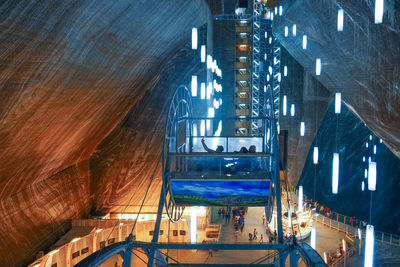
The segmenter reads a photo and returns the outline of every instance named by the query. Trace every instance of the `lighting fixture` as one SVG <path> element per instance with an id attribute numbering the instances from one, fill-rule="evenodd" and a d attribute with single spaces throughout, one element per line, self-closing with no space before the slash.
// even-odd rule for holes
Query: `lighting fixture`
<path id="1" fill-rule="evenodd" d="M 193 75 L 191 81 L 191 89 L 192 97 L 196 97 L 197 95 L 197 76 Z"/>
<path id="2" fill-rule="evenodd" d="M 205 83 L 201 83 L 200 96 L 200 97 L 203 101 L 206 97 L 206 92 Z"/>
<path id="3" fill-rule="evenodd" d="M 292 117 L 295 116 L 295 104 L 291 104 L 290 112 Z"/>
<path id="4" fill-rule="evenodd" d="M 202 63 L 206 62 L 206 47 L 207 46 L 203 45 L 201 47 L 201 61 Z"/>
<path id="5" fill-rule="evenodd" d="M 321 73 L 321 60 L 322 59 L 318 58 L 316 60 L 316 74 L 318 77 Z"/>
<path id="6" fill-rule="evenodd" d="M 342 93 L 339 92 L 335 93 L 335 112 L 336 114 L 340 114 L 341 110 L 341 94 Z"/>
<path id="7" fill-rule="evenodd" d="M 301 212 L 303 211 L 303 187 L 301 186 L 299 186 L 298 197 L 298 211 Z"/>
<path id="8" fill-rule="evenodd" d="M 339 9 L 338 11 L 337 30 L 339 31 L 343 31 L 343 27 L 344 15 L 344 11 L 343 9 Z"/>
<path id="9" fill-rule="evenodd" d="M 377 166 L 376 162 L 371 161 L 369 164 L 368 177 L 368 189 L 371 191 L 375 191 L 376 189 L 376 182 L 377 170 Z"/>
<path id="10" fill-rule="evenodd" d="M 301 122 L 300 127 L 300 135 L 303 136 L 304 136 L 305 132 L 305 123 L 303 122 Z"/>
<path id="11" fill-rule="evenodd" d="M 287 97 L 285 94 L 283 97 L 283 116 L 286 116 L 287 112 Z"/>
<path id="12" fill-rule="evenodd" d="M 313 154 L 313 162 L 314 164 L 318 164 L 318 147 L 314 147 Z"/>
<path id="13" fill-rule="evenodd" d="M 293 36 L 296 36 L 297 31 L 297 27 L 295 23 L 292 27 L 292 32 Z"/>
<path id="14" fill-rule="evenodd" d="M 192 28 L 192 49 L 197 49 L 198 37 L 198 32 L 197 28 Z"/>
<path id="15" fill-rule="evenodd" d="M 379 24 L 382 23 L 383 19 L 384 4 L 384 0 L 376 0 L 375 3 L 375 24 Z"/>
<path id="16" fill-rule="evenodd" d="M 304 35 L 303 34 L 302 45 L 303 50 L 307 49 L 307 37 L 308 36 Z"/>
<path id="17" fill-rule="evenodd" d="M 371 267 L 373 266 L 373 262 L 374 244 L 374 226 L 370 225 L 367 225 L 366 228 L 365 250 L 364 267 Z"/>
<path id="18" fill-rule="evenodd" d="M 287 66 L 284 66 L 284 75 L 286 78 L 287 74 Z"/>
<path id="19" fill-rule="evenodd" d="M 337 194 L 338 190 L 339 171 L 339 154 L 337 153 L 333 153 L 333 160 L 332 177 L 332 192 L 333 194 Z"/>

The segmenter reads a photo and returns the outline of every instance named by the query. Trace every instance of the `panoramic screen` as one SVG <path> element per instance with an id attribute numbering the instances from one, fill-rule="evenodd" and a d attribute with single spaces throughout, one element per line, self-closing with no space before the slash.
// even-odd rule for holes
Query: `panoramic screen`
<path id="1" fill-rule="evenodd" d="M 242 180 L 238 181 L 226 180 L 172 180 L 171 183 L 172 191 L 176 204 L 181 205 L 206 206 L 263 206 L 267 202 L 270 190 L 270 180 Z"/>

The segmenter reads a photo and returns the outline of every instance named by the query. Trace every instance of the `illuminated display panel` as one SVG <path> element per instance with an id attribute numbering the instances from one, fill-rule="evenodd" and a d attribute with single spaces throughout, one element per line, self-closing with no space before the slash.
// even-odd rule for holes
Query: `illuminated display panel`
<path id="1" fill-rule="evenodd" d="M 243 180 L 233 180 L 225 179 L 223 180 L 171 180 L 171 186 L 174 199 L 177 205 L 196 206 L 263 206 L 267 203 L 270 190 L 270 180 L 253 179 Z"/>

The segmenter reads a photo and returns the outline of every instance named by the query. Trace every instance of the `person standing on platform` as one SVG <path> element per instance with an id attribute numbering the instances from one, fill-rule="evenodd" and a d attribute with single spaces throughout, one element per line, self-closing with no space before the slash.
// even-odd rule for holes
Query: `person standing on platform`
<path id="1" fill-rule="evenodd" d="M 262 218 L 263 226 L 265 224 L 266 220 L 266 218 L 264 214 Z"/>
<path id="2" fill-rule="evenodd" d="M 257 239 L 257 232 L 256 228 L 254 228 L 253 235 L 253 239 Z"/>
<path id="3" fill-rule="evenodd" d="M 259 242 L 260 244 L 263 243 L 263 234 L 262 235 L 261 233 Z"/>
<path id="4" fill-rule="evenodd" d="M 222 210 L 222 215 L 224 220 L 225 218 L 226 211 L 224 207 Z"/>
<path id="5" fill-rule="evenodd" d="M 213 250 L 211 249 L 209 249 L 209 256 L 212 257 L 213 257 L 213 253 L 212 255 Z"/>

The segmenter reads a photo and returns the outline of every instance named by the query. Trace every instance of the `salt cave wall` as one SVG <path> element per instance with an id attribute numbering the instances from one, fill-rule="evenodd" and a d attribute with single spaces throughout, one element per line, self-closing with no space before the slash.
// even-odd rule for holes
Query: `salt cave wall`
<path id="1" fill-rule="evenodd" d="M 332 98 L 331 93 L 311 74 L 306 70 L 289 54 L 287 50 L 281 47 L 281 73 L 282 75 L 280 92 L 281 96 L 281 107 L 279 120 L 281 133 L 287 132 L 287 155 L 286 166 L 283 166 L 289 182 L 296 184 L 301 174 L 309 148 L 312 143 L 325 113 Z M 287 95 L 287 114 L 283 117 L 283 96 Z M 300 123 L 305 122 L 305 135 L 300 137 Z M 291 117 L 290 110 L 291 104 L 295 104 L 295 115 Z M 287 66 L 287 76 L 284 76 L 284 66 Z"/>
<path id="2" fill-rule="evenodd" d="M 400 156 L 400 45 L 400 11 L 398 1 L 391 0 L 385 1 L 385 12 L 382 24 L 374 24 L 374 1 L 364 0 L 349 1 L 343 0 L 312 0 L 308 1 L 294 0 L 282 1 L 283 9 L 283 16 L 274 16 L 274 34 L 288 52 L 332 94 L 338 91 L 342 93 L 342 99 L 346 106 L 359 118 L 379 137 L 383 140 L 396 156 Z M 337 32 L 337 13 L 339 8 L 344 8 L 344 28 L 342 32 Z M 321 76 L 315 76 L 315 66 L 316 58 L 321 58 L 322 67 Z M 297 27 L 297 33 L 294 37 L 289 30 L 289 36 L 284 36 L 285 26 L 291 30 L 295 23 Z M 302 48 L 302 35 L 308 36 L 307 49 Z"/>
<path id="3" fill-rule="evenodd" d="M 322 122 L 312 146 L 319 146 L 319 164 L 313 165 L 313 149 L 309 151 L 301 177 L 298 184 L 303 186 L 305 195 L 316 200 L 334 211 L 361 219 L 369 222 L 371 194 L 368 190 L 368 179 L 364 177 L 369 155 L 377 164 L 377 179 L 376 190 L 372 194 L 372 224 L 379 230 L 391 233 L 400 233 L 400 208 L 398 204 L 400 200 L 400 160 L 388 149 L 384 143 L 380 143 L 378 138 L 358 119 L 343 105 L 341 114 L 334 114 L 334 102 L 332 102 Z M 338 194 L 332 194 L 332 158 L 334 152 L 338 152 L 340 160 Z M 362 191 L 361 184 L 363 180 L 365 184 L 365 191 Z M 377 148 L 375 156 L 373 152 L 373 142 Z M 314 198 L 314 177 L 316 182 L 315 194 Z M 374 140 L 369 140 L 371 134 Z M 365 155 L 365 162 L 362 161 Z M 369 144 L 367 149 L 366 142 Z"/>
<path id="4" fill-rule="evenodd" d="M 0 234 L 3 241 L 0 251 L 0 265 L 5 266 L 23 265 L 32 260 L 37 251 L 46 248 L 63 232 L 68 228 L 67 220 L 84 216 L 88 213 L 90 190 L 89 159 L 97 146 L 143 97 L 156 79 L 164 64 L 180 50 L 190 39 L 191 28 L 200 26 L 207 22 L 209 10 L 204 1 L 175 1 L 171 2 L 149 1 L 98 1 L 24 0 L 14 1 L 1 1 L 0 8 L 0 113 L 0 219 Z"/>

